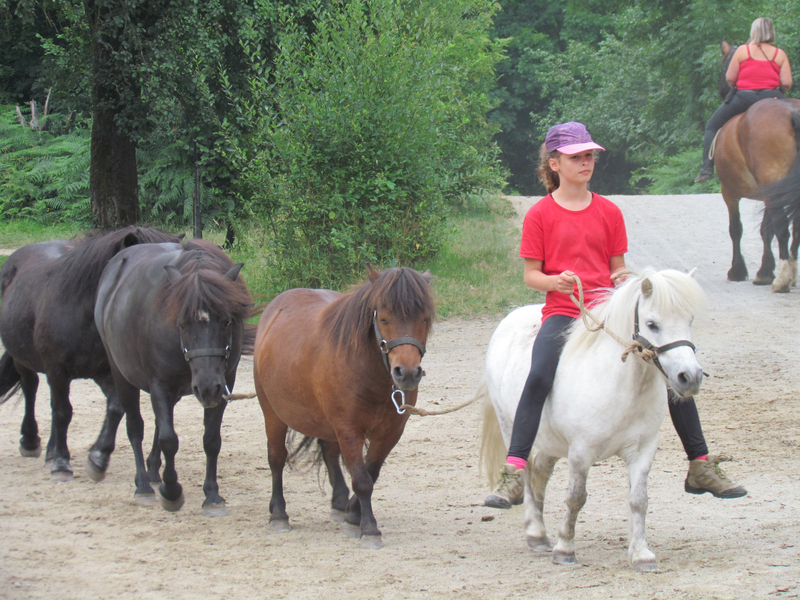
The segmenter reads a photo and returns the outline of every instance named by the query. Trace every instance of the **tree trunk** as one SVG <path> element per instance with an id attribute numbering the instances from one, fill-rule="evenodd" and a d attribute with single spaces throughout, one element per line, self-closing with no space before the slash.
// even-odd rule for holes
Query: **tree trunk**
<path id="1" fill-rule="evenodd" d="M 93 112 L 90 176 L 90 187 L 91 207 L 95 225 L 102 230 L 115 229 L 140 222 L 140 213 L 138 191 L 138 177 L 136 161 L 136 143 L 130 138 L 119 133 L 114 121 L 114 113 L 110 110 L 102 110 L 95 101 Z"/>
<path id="2" fill-rule="evenodd" d="M 84 6 L 92 38 L 92 99 L 93 113 L 90 172 L 90 193 L 92 213 L 96 227 L 103 229 L 113 229 L 137 223 L 140 218 L 136 156 L 137 142 L 119 126 L 127 104 L 137 101 L 140 91 L 139 86 L 133 81 L 120 51 L 122 33 L 117 22 L 125 15 L 125 5 L 119 6 L 107 1 L 84 0 Z M 134 55 L 129 61 L 137 59 Z"/>

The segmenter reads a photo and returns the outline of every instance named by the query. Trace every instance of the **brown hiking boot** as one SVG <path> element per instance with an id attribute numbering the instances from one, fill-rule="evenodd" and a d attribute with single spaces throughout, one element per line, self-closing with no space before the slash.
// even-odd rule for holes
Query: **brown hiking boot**
<path id="1" fill-rule="evenodd" d="M 506 464 L 501 467 L 500 476 L 500 480 L 493 493 L 486 498 L 484 502 L 484 506 L 503 509 L 510 509 L 512 505 L 517 505 L 522 504 L 524 496 L 524 488 L 522 476 L 524 470 L 518 470 L 515 465 Z"/>
<path id="2" fill-rule="evenodd" d="M 706 460 L 691 460 L 688 474 L 685 481 L 685 491 L 689 493 L 698 494 L 709 492 L 717 498 L 739 498 L 748 494 L 745 488 L 731 481 L 721 469 L 719 463 L 725 461 L 732 461 L 731 457 L 723 455 L 708 455 Z"/>

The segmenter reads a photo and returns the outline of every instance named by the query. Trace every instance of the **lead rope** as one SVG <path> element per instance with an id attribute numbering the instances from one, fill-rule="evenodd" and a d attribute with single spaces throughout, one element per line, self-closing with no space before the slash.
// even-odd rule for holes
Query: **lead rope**
<path id="1" fill-rule="evenodd" d="M 628 355 L 631 354 L 638 356 L 647 362 L 652 361 L 657 355 L 657 353 L 645 347 L 639 341 L 634 341 L 629 344 L 613 332 L 606 328 L 605 323 L 600 321 L 585 307 L 582 283 L 579 277 L 573 274 L 571 277 L 575 282 L 578 288 L 579 297 L 577 300 L 572 292 L 569 296 L 573 303 L 580 309 L 580 313 L 584 324 L 589 331 L 594 332 L 602 330 L 626 348 L 621 357 L 622 362 L 626 362 Z M 631 270 L 624 270 L 617 273 L 617 275 L 632 274 Z M 589 320 L 593 321 L 594 325 L 589 322 Z"/>

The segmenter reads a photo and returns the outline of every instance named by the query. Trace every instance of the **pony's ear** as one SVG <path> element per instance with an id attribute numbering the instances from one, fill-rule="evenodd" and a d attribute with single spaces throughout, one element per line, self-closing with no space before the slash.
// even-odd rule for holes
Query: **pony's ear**
<path id="1" fill-rule="evenodd" d="M 163 266 L 166 272 L 168 281 L 172 281 L 180 277 L 181 273 L 179 269 L 172 265 L 168 264 Z"/>
<path id="2" fill-rule="evenodd" d="M 720 46 L 723 57 L 727 56 L 731 49 L 730 45 L 727 41 L 723 40 Z"/>
<path id="3" fill-rule="evenodd" d="M 185 237 L 186 235 L 185 233 L 181 233 L 177 235 L 178 241 L 182 241 Z"/>
<path id="4" fill-rule="evenodd" d="M 643 297 L 647 298 L 651 296 L 653 291 L 653 285 L 649 278 L 645 278 L 642 282 L 641 286 Z"/>
<path id="5" fill-rule="evenodd" d="M 696 267 L 692 269 L 688 274 L 690 277 L 695 278 L 695 274 L 697 271 L 697 267 Z"/>
<path id="6" fill-rule="evenodd" d="M 138 237 L 132 232 L 127 234 L 123 240 L 123 248 L 127 248 L 134 245 L 138 245 L 139 241 Z"/>
<path id="7" fill-rule="evenodd" d="M 431 274 L 430 269 L 426 269 L 426 271 L 421 274 L 424 279 L 430 283 L 432 282 L 437 278 Z"/>
<path id="8" fill-rule="evenodd" d="M 245 263 L 237 263 L 232 267 L 225 273 L 224 277 L 232 281 L 236 280 L 241 270 Z"/>
<path id="9" fill-rule="evenodd" d="M 376 270 L 371 264 L 372 263 L 367 263 L 366 266 L 367 271 L 367 275 L 371 283 L 375 283 L 378 279 L 380 275 L 379 271 Z"/>

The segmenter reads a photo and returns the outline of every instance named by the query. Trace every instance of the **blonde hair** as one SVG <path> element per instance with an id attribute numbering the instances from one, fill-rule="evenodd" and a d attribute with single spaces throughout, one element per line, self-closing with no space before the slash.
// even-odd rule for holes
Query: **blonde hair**
<path id="1" fill-rule="evenodd" d="M 560 185 L 560 179 L 558 173 L 552 170 L 549 163 L 549 159 L 552 158 L 558 159 L 561 155 L 561 151 L 555 150 L 551 152 L 547 152 L 544 142 L 540 148 L 540 158 L 538 172 L 539 180 L 543 183 L 546 188 L 548 193 L 555 191 Z"/>
<path id="2" fill-rule="evenodd" d="M 750 38 L 747 43 L 751 44 L 770 43 L 774 44 L 776 36 L 775 30 L 773 22 L 770 18 L 757 18 L 752 24 L 750 34 Z"/>

